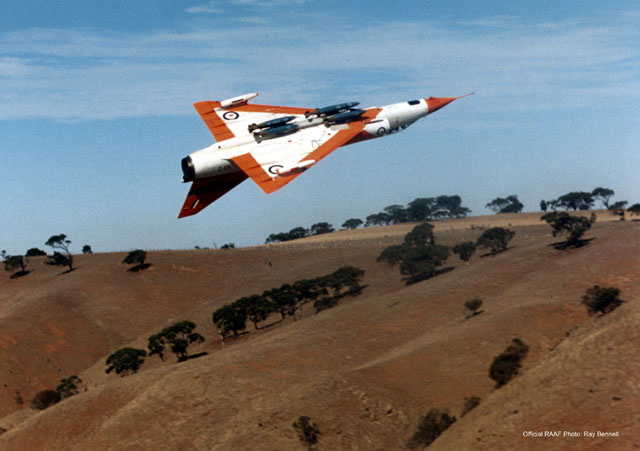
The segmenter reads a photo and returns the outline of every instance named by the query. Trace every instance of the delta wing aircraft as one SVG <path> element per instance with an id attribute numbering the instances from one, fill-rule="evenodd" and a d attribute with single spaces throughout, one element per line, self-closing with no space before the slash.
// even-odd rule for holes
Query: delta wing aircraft
<path id="1" fill-rule="evenodd" d="M 386 106 L 358 109 L 359 102 L 349 102 L 315 109 L 249 104 L 258 94 L 252 93 L 221 101 L 204 101 L 193 104 L 217 141 L 211 146 L 193 153 L 182 160 L 183 182 L 193 182 L 178 218 L 196 214 L 249 177 L 266 193 L 272 193 L 285 185 L 339 147 L 368 139 L 381 137 L 404 129 L 419 119 L 464 96 L 456 97 L 418 99 Z"/>

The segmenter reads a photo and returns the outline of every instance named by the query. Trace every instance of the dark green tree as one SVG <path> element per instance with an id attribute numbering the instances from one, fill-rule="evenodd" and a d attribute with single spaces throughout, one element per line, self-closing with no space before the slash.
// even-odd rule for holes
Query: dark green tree
<path id="1" fill-rule="evenodd" d="M 559 197 L 556 201 L 558 207 L 563 208 L 567 210 L 588 210 L 592 207 L 594 202 L 593 195 L 587 192 L 571 192 Z"/>
<path id="2" fill-rule="evenodd" d="M 445 195 L 441 195 L 436 198 L 436 203 L 434 211 L 431 216 L 435 219 L 444 218 L 464 218 L 471 210 L 461 205 L 461 197 L 458 195 L 449 196 Z"/>
<path id="3" fill-rule="evenodd" d="M 131 265 L 133 264 L 137 265 L 129 269 L 129 271 L 136 272 L 147 268 L 150 265 L 145 263 L 147 252 L 138 248 L 137 250 L 130 251 L 128 255 L 123 259 L 122 263 Z"/>
<path id="4" fill-rule="evenodd" d="M 17 256 L 6 255 L 4 259 L 4 266 L 5 270 L 9 272 L 13 272 L 12 278 L 19 277 L 25 275 L 29 273 L 26 269 L 28 263 L 28 259 L 22 256 L 16 255 Z"/>
<path id="5" fill-rule="evenodd" d="M 529 347 L 518 338 L 514 338 L 509 346 L 506 350 L 495 358 L 490 368 L 489 373 L 490 378 L 496 381 L 496 389 L 500 388 L 517 375 L 521 366 L 521 361 L 526 355 L 528 353 Z"/>
<path id="6" fill-rule="evenodd" d="M 46 256 L 46 252 L 34 247 L 35 248 L 31 248 L 28 250 L 27 251 L 25 255 L 27 257 L 31 257 Z"/>
<path id="7" fill-rule="evenodd" d="M 425 221 L 431 218 L 436 206 L 436 198 L 417 198 L 408 204 L 407 209 L 408 216 L 410 221 L 414 222 L 418 222 Z"/>
<path id="8" fill-rule="evenodd" d="M 636 203 L 627 208 L 627 211 L 637 215 L 640 215 L 640 203 Z"/>
<path id="9" fill-rule="evenodd" d="M 366 217 L 365 227 L 374 226 L 387 225 L 391 223 L 391 218 L 387 213 L 381 212 L 379 213 L 373 214 Z"/>
<path id="10" fill-rule="evenodd" d="M 621 220 L 625 220 L 625 208 L 628 203 L 627 201 L 618 201 L 608 206 L 608 209 L 615 215 L 619 216 Z"/>
<path id="11" fill-rule="evenodd" d="M 417 429 L 411 438 L 408 443 L 408 447 L 412 449 L 428 447 L 431 444 L 447 429 L 456 421 L 455 417 L 451 416 L 446 412 L 442 412 L 436 408 L 432 408 L 427 414 L 420 419 Z"/>
<path id="12" fill-rule="evenodd" d="M 454 254 L 458 254 L 461 260 L 467 262 L 469 261 L 475 252 L 476 246 L 474 242 L 469 241 L 465 242 L 459 243 L 454 246 L 452 250 Z"/>
<path id="13" fill-rule="evenodd" d="M 302 443 L 306 446 L 308 450 L 313 450 L 318 442 L 318 435 L 320 434 L 320 430 L 316 424 L 311 422 L 310 418 L 307 416 L 300 416 L 298 420 L 292 424 L 292 425 L 296 432 L 301 443 Z"/>
<path id="14" fill-rule="evenodd" d="M 518 199 L 516 195 L 511 195 L 504 198 L 499 197 L 488 203 L 485 207 L 490 209 L 499 214 L 504 213 L 519 213 L 523 210 L 523 205 Z"/>
<path id="15" fill-rule="evenodd" d="M 286 315 L 294 316 L 296 309 L 297 311 L 298 293 L 288 284 L 284 284 L 279 288 L 274 288 L 263 293 L 263 297 L 270 299 L 272 304 L 274 305 L 274 310 L 280 312 L 282 319 L 285 319 Z"/>
<path id="16" fill-rule="evenodd" d="M 389 218 L 389 222 L 393 224 L 403 223 L 409 221 L 409 216 L 407 211 L 404 207 L 400 205 L 394 204 L 384 208 L 384 212 L 387 216 Z"/>
<path id="17" fill-rule="evenodd" d="M 288 232 L 288 238 L 289 240 L 293 240 L 301 238 L 303 238 L 309 235 L 309 231 L 305 228 L 301 227 L 297 227 L 292 229 Z"/>
<path id="18" fill-rule="evenodd" d="M 49 257 L 51 260 L 47 264 L 59 266 L 68 266 L 68 272 L 73 271 L 73 258 L 70 252 L 69 247 L 72 241 L 68 240 L 66 234 L 52 235 L 45 243 L 46 246 L 51 246 L 54 250 L 58 248 L 61 252 L 54 251 L 54 255 Z"/>
<path id="19" fill-rule="evenodd" d="M 416 226 L 404 237 L 404 241 L 407 245 L 415 247 L 420 246 L 435 245 L 435 239 L 433 231 L 434 227 L 433 225 L 425 222 Z"/>
<path id="20" fill-rule="evenodd" d="M 437 272 L 437 268 L 443 264 L 451 253 L 448 247 L 436 245 L 422 246 L 413 247 L 406 244 L 387 247 L 378 257 L 378 261 L 384 261 L 391 265 L 399 264 L 401 274 L 405 275 L 404 280 L 409 284 L 418 282 L 434 276 Z"/>
<path id="21" fill-rule="evenodd" d="M 223 338 L 227 333 L 231 332 L 235 335 L 246 328 L 247 314 L 246 310 L 238 308 L 233 305 L 225 305 L 214 312 L 212 318 L 214 324 Z"/>
<path id="22" fill-rule="evenodd" d="M 566 232 L 568 235 L 567 241 L 556 247 L 563 249 L 570 247 L 578 247 L 584 244 L 581 238 L 590 228 L 595 219 L 594 217 L 588 219 L 580 216 L 572 216 L 565 212 L 549 212 L 540 218 L 550 224 L 553 229 L 553 235 L 554 237 L 561 233 Z"/>
<path id="23" fill-rule="evenodd" d="M 546 212 L 548 208 L 548 205 L 546 201 L 545 200 L 541 200 L 540 203 L 540 208 L 542 212 Z"/>
<path id="24" fill-rule="evenodd" d="M 480 298 L 476 298 L 465 301 L 464 305 L 465 309 L 469 312 L 467 316 L 467 318 L 469 318 L 479 314 L 478 309 L 482 306 L 483 302 Z"/>
<path id="25" fill-rule="evenodd" d="M 320 277 L 316 278 L 310 279 L 302 279 L 295 282 L 292 287 L 297 293 L 298 297 L 298 303 L 303 304 L 315 301 L 319 296 L 327 294 L 327 279 Z"/>
<path id="26" fill-rule="evenodd" d="M 338 296 L 343 287 L 349 287 L 348 293 L 359 293 L 362 289 L 359 283 L 364 276 L 364 270 L 351 266 L 343 266 L 338 269 L 328 276 L 326 278 L 328 286 L 334 290 L 334 296 Z"/>
<path id="27" fill-rule="evenodd" d="M 59 393 L 55 391 L 50 389 L 46 389 L 39 392 L 35 395 L 31 402 L 31 408 L 35 410 L 44 410 L 60 401 L 60 397 Z"/>
<path id="28" fill-rule="evenodd" d="M 616 195 L 615 194 L 614 190 L 602 187 L 598 187 L 593 190 L 591 194 L 594 199 L 600 200 L 604 208 L 609 209 L 609 202 L 612 196 Z"/>
<path id="29" fill-rule="evenodd" d="M 122 377 L 123 377 L 132 373 L 136 373 L 144 362 L 145 358 L 147 355 L 146 351 L 139 349 L 131 348 L 123 348 L 110 355 L 106 360 L 107 369 L 105 371 L 107 374 L 114 371 Z"/>
<path id="30" fill-rule="evenodd" d="M 610 312 L 620 306 L 624 302 L 618 298 L 620 290 L 614 287 L 601 287 L 595 284 L 593 287 L 589 288 L 583 296 L 581 303 L 587 307 L 590 316 L 599 312 L 603 315 Z"/>
<path id="31" fill-rule="evenodd" d="M 92 249 L 90 245 L 87 244 L 83 246 L 82 250 L 83 254 L 89 254 L 93 253 Z"/>
<path id="32" fill-rule="evenodd" d="M 164 361 L 164 355 L 165 345 L 169 345 L 171 351 L 176 355 L 178 362 L 184 361 L 188 359 L 188 346 L 195 343 L 201 343 L 205 341 L 204 337 L 198 333 L 194 332 L 196 325 L 190 321 L 181 321 L 169 327 L 165 328 L 159 333 L 149 337 L 148 342 L 149 356 L 156 354 Z"/>
<path id="33" fill-rule="evenodd" d="M 276 311 L 275 306 L 268 299 L 261 295 L 253 295 L 251 296 L 245 297 L 238 299 L 235 303 L 246 311 L 248 319 L 254 324 L 254 328 L 258 330 L 258 323 L 265 320 L 269 315 L 272 312 Z"/>
<path id="34" fill-rule="evenodd" d="M 321 222 L 319 223 L 313 224 L 310 229 L 310 234 L 313 235 L 317 235 L 329 233 L 334 232 L 335 230 L 332 225 L 326 222 Z"/>
<path id="35" fill-rule="evenodd" d="M 62 379 L 56 390 L 61 400 L 77 394 L 80 392 L 78 386 L 83 382 L 77 375 L 73 375 L 68 378 Z"/>
<path id="36" fill-rule="evenodd" d="M 494 255 L 501 251 L 507 250 L 508 242 L 512 239 L 515 234 L 513 231 L 499 227 L 494 227 L 484 231 L 482 235 L 478 239 L 476 243 L 477 247 L 489 248 L 491 251 L 491 255 Z"/>
<path id="37" fill-rule="evenodd" d="M 363 221 L 360 219 L 356 218 L 352 218 L 347 220 L 341 225 L 345 229 L 355 229 L 362 225 L 363 225 Z"/>

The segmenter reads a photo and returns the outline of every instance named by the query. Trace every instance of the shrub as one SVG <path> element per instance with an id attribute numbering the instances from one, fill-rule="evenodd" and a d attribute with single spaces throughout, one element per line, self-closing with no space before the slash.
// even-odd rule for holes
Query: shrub
<path id="1" fill-rule="evenodd" d="M 312 450 L 318 442 L 318 436 L 320 432 L 316 424 L 311 422 L 310 418 L 307 416 L 300 416 L 298 420 L 292 424 L 297 434 L 300 441 L 305 445 L 306 445 L 308 450 Z"/>
<path id="2" fill-rule="evenodd" d="M 31 407 L 35 410 L 44 410 L 60 401 L 60 394 L 53 390 L 49 389 L 45 389 L 37 393 L 34 397 L 31 402 Z"/>
<path id="3" fill-rule="evenodd" d="M 433 407 L 425 416 L 421 418 L 417 429 L 407 444 L 410 448 L 427 447 L 452 424 L 456 421 L 456 417 L 452 417 L 446 412 L 441 412 L 437 409 Z"/>
<path id="4" fill-rule="evenodd" d="M 135 264 L 137 265 L 132 267 L 127 271 L 136 272 L 147 268 L 151 265 L 145 263 L 147 252 L 140 249 L 131 251 L 123 260 L 122 263 L 125 264 Z"/>
<path id="5" fill-rule="evenodd" d="M 520 339 L 514 338 L 510 346 L 502 353 L 495 358 L 490 368 L 489 374 L 490 378 L 496 381 L 496 389 L 500 388 L 505 385 L 513 378 L 517 375 L 521 365 L 520 366 L 521 359 L 525 357 L 528 352 L 529 347 L 523 343 Z"/>
<path id="6" fill-rule="evenodd" d="M 460 416 L 462 417 L 464 416 L 480 404 L 481 400 L 482 399 L 476 396 L 472 396 L 470 397 L 465 397 L 465 402 Z"/>
<path id="7" fill-rule="evenodd" d="M 477 311 L 481 306 L 483 302 L 480 298 L 477 298 L 473 299 L 467 300 L 464 304 L 465 309 L 469 311 L 469 313 L 466 317 L 471 317 L 476 315 L 480 313 L 481 312 L 477 312 Z"/>
<path id="8" fill-rule="evenodd" d="M 595 284 L 593 287 L 588 289 L 582 299 L 581 303 L 588 307 L 589 316 L 599 312 L 603 315 L 613 310 L 621 305 L 623 301 L 618 298 L 620 291 L 619 289 L 612 287 L 601 287 Z"/>
<path id="9" fill-rule="evenodd" d="M 77 375 L 73 375 L 68 378 L 62 379 L 56 390 L 61 400 L 69 397 L 79 393 L 78 386 L 82 381 Z"/>

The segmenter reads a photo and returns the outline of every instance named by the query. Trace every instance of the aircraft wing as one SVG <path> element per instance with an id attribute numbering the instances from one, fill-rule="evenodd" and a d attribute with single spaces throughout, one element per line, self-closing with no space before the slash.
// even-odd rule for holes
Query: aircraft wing
<path id="1" fill-rule="evenodd" d="M 223 108 L 220 101 L 204 101 L 195 103 L 194 106 L 213 135 L 217 142 L 223 141 L 235 137 L 249 134 L 248 126 L 252 124 L 257 124 L 282 117 L 293 115 L 297 117 L 304 117 L 305 112 L 313 110 L 305 108 L 249 104 L 244 104 Z"/>
<path id="2" fill-rule="evenodd" d="M 366 112 L 360 120 L 329 127 L 321 125 L 300 130 L 291 135 L 269 140 L 255 145 L 251 151 L 232 158 L 233 162 L 265 192 L 269 194 L 284 186 L 305 170 L 312 166 L 335 150 L 348 142 L 362 131 L 366 122 L 378 114 L 379 109 L 373 109 Z"/>
<path id="3" fill-rule="evenodd" d="M 216 200 L 232 189 L 243 181 L 247 179 L 247 175 L 244 172 L 238 171 L 223 175 L 195 180 L 192 185 L 178 217 L 180 218 L 193 215 L 197 213 Z"/>

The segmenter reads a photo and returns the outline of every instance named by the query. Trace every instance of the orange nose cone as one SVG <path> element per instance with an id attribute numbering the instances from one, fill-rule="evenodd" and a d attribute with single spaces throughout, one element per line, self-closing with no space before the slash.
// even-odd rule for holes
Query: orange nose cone
<path id="1" fill-rule="evenodd" d="M 457 97 L 449 98 L 439 98 L 431 97 L 426 99 L 425 98 L 428 108 L 428 114 L 430 114 L 445 106 L 453 101 L 457 99 Z"/>
<path id="2" fill-rule="evenodd" d="M 438 98 L 432 97 L 425 99 L 428 107 L 428 115 L 447 105 L 455 100 L 475 94 L 472 91 L 472 93 L 466 94 L 462 96 L 450 98 Z"/>

